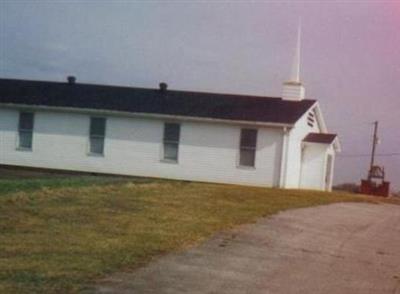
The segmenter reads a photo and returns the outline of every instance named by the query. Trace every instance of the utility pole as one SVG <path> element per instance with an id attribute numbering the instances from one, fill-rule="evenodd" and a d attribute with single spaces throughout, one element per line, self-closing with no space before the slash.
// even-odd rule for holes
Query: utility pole
<path id="1" fill-rule="evenodd" d="M 371 160 L 370 165 L 370 169 L 368 173 L 368 180 L 361 180 L 360 192 L 363 194 L 367 194 L 372 195 L 387 197 L 389 196 L 390 187 L 390 183 L 385 180 L 385 172 L 383 166 L 376 166 L 374 162 L 375 156 L 376 147 L 378 143 L 377 130 L 378 132 L 378 121 L 374 121 L 374 129 L 372 147 Z M 373 181 L 373 179 L 380 179 L 382 182 L 377 181 Z"/>
<path id="2" fill-rule="evenodd" d="M 374 124 L 374 130 L 372 146 L 371 160 L 369 172 L 368 177 L 369 181 L 371 179 L 374 163 L 375 154 L 376 148 L 376 146 L 378 142 L 377 132 L 378 126 L 378 121 L 375 121 Z"/>

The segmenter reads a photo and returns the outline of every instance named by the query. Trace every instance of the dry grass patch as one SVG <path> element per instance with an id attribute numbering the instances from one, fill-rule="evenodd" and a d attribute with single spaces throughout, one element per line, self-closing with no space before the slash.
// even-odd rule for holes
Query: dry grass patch
<path id="1" fill-rule="evenodd" d="M 153 181 L 145 183 L 127 182 L 85 186 L 53 187 L 9 193 L 0 197 L 0 293 L 74 293 L 87 290 L 84 285 L 108 273 L 125 268 L 135 268 L 157 255 L 176 250 L 203 240 L 219 230 L 227 229 L 239 224 L 253 222 L 259 217 L 268 216 L 285 209 L 325 204 L 342 201 L 366 201 L 366 198 L 343 193 L 329 193 L 309 191 L 284 190 L 170 181 Z"/>

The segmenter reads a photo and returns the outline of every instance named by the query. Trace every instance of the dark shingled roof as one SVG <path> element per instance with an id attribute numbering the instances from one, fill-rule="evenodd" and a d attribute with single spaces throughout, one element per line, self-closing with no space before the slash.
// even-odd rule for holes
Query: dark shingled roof
<path id="1" fill-rule="evenodd" d="M 72 84 L 57 82 L 18 80 L 12 79 L 0 79 L 0 103 L 6 103 L 42 106 L 63 107 L 119 111 L 151 114 L 174 115 L 192 117 L 247 121 L 252 122 L 260 122 L 293 124 L 314 104 L 316 100 L 288 101 L 277 98 L 240 95 L 222 94 L 167 90 L 163 92 L 158 89 L 151 89 L 75 83 L 77 84 Z"/>
<path id="2" fill-rule="evenodd" d="M 302 140 L 305 142 L 321 143 L 326 144 L 330 144 L 334 141 L 337 136 L 336 134 L 324 133 L 310 133 Z"/>

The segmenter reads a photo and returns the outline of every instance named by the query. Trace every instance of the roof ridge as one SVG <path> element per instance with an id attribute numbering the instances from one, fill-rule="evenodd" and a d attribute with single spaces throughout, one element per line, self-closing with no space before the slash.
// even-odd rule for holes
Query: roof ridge
<path id="1" fill-rule="evenodd" d="M 221 93 L 223 92 L 196 91 L 179 89 L 168 89 L 166 93 L 170 92 L 175 93 L 182 93 L 198 95 L 215 95 L 229 97 L 236 97 L 262 99 L 276 99 L 280 101 L 286 101 L 290 103 L 297 103 L 303 101 L 291 101 L 283 100 L 282 97 L 272 96 L 265 96 L 249 94 Z M 78 86 L 99 87 L 113 89 L 111 88 L 120 89 L 133 90 L 156 91 L 160 88 L 150 88 L 133 86 L 119 85 L 103 84 L 91 83 L 87 83 L 75 82 L 74 87 Z M 4 78 L 0 77 L 0 81 L 7 82 L 24 82 L 42 84 L 67 85 L 67 82 L 59 81 L 37 80 L 26 79 Z M 303 99 L 309 101 L 316 101 L 313 99 Z"/>
<path id="2" fill-rule="evenodd" d="M 294 124 L 317 101 L 313 100 L 289 101 L 278 98 L 233 94 L 212 93 L 174 90 L 161 91 L 157 89 L 126 87 L 91 84 L 71 84 L 59 82 L 52 82 L 16 79 L 0 79 L 0 103 L 18 106 L 19 105 L 63 107 L 98 110 L 108 110 L 124 112 L 176 115 L 190 117 L 199 117 L 252 122 L 260 122 Z"/>

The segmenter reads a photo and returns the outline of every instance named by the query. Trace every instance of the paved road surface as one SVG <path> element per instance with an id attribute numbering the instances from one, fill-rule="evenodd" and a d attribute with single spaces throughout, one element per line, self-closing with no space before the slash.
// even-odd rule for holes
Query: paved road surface
<path id="1" fill-rule="evenodd" d="M 241 293 L 252 294 L 258 293 L 289 294 L 293 293 L 382 294 L 400 294 L 400 206 L 346 203 L 287 211 L 269 218 L 261 219 L 258 223 L 241 227 L 231 232 L 218 234 L 203 244 L 184 252 L 167 255 L 132 273 L 117 273 L 98 284 L 97 293 L 188 293 L 195 294 L 199 293 L 232 294 Z"/>

